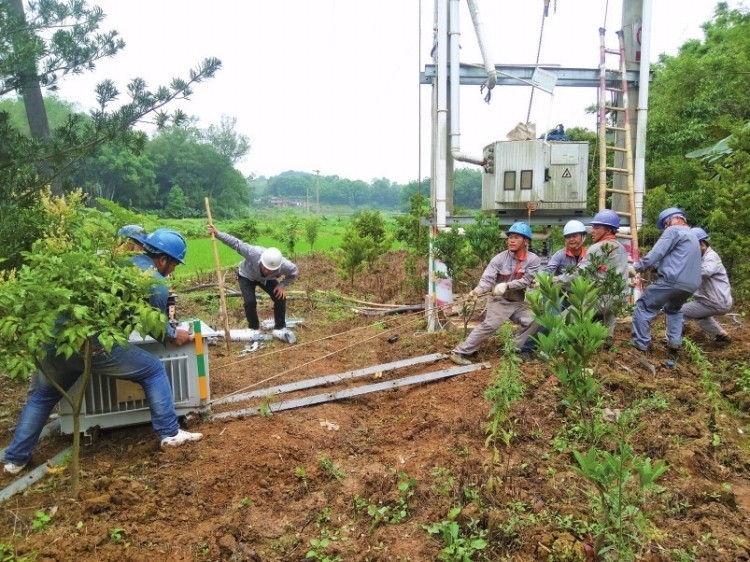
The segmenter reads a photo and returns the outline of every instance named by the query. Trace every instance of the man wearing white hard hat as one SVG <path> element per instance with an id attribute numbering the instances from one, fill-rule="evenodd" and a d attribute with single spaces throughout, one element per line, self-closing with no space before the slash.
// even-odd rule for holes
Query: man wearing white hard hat
<path id="1" fill-rule="evenodd" d="M 576 268 L 586 255 L 587 250 L 584 244 L 587 231 L 585 225 L 577 220 L 570 220 L 565 224 L 563 231 L 565 246 L 554 254 L 546 265 L 542 266 L 541 271 L 556 276 L 567 273 Z M 529 337 L 520 349 L 521 356 L 527 358 L 536 348 L 535 336 L 548 333 L 543 327 L 538 327 L 536 331 Z M 563 304 L 567 308 L 567 299 Z"/>
<path id="2" fill-rule="evenodd" d="M 563 233 L 565 241 L 565 247 L 556 252 L 550 259 L 548 263 L 542 268 L 542 272 L 549 273 L 554 276 L 562 274 L 567 272 L 578 266 L 581 261 L 586 255 L 587 250 L 584 244 L 587 231 L 583 223 L 577 220 L 570 220 L 565 225 L 563 229 Z"/>
<path id="3" fill-rule="evenodd" d="M 219 240 L 236 251 L 244 258 L 238 268 L 238 283 L 243 296 L 245 313 L 249 328 L 254 331 L 260 329 L 255 292 L 258 286 L 267 293 L 273 302 L 274 316 L 274 329 L 272 333 L 277 339 L 291 343 L 296 342 L 296 337 L 286 326 L 286 288 L 294 282 L 298 274 L 298 268 L 294 263 L 283 257 L 281 251 L 274 247 L 266 248 L 249 244 L 229 234 L 220 232 L 210 223 L 207 230 Z"/>

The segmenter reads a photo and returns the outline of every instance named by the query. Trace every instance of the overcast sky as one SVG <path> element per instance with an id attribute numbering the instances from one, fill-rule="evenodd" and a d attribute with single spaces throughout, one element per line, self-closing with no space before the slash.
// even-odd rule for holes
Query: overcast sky
<path id="1" fill-rule="evenodd" d="M 419 86 L 419 72 L 431 63 L 433 1 L 420 0 L 90 0 L 108 14 L 101 29 L 116 29 L 128 44 L 115 58 L 98 62 L 95 72 L 66 78 L 60 85 L 59 96 L 87 110 L 94 104 L 94 85 L 107 77 L 114 80 L 122 92 L 133 77 L 143 77 L 150 87 L 168 84 L 173 77 L 184 76 L 203 59 L 212 55 L 222 60 L 224 66 L 214 78 L 195 87 L 192 99 L 179 107 L 198 118 L 201 129 L 219 123 L 222 115 L 237 118 L 236 130 L 250 139 L 251 153 L 237 166 L 243 173 L 270 176 L 290 169 L 369 181 L 382 176 L 401 184 L 430 174 L 430 85 Z M 539 63 L 597 69 L 599 62 L 599 26 L 608 28 L 608 44 L 615 45 L 614 33 L 620 26 L 621 0 L 553 0 L 545 22 Z M 496 64 L 533 64 L 537 55 L 543 0 L 512 2 L 478 0 L 490 53 Z M 476 86 L 461 86 L 461 151 L 478 156 L 486 144 L 503 139 L 514 124 L 527 119 L 530 87 L 497 87 L 488 106 Z M 674 54 L 687 39 L 702 38 L 700 25 L 712 17 L 715 0 L 653 0 L 652 61 L 661 53 Z M 594 117 L 585 115 L 584 108 L 596 102 L 596 89 L 558 88 L 553 98 L 537 91 L 530 115 L 539 132 L 558 123 L 595 129 Z M 478 45 L 465 2 L 461 2 L 461 63 L 482 63 Z"/>

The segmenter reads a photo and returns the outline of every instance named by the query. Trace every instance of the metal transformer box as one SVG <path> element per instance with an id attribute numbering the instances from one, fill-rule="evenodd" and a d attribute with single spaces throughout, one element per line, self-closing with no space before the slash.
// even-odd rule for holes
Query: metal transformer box
<path id="1" fill-rule="evenodd" d="M 533 206 L 535 215 L 581 214 L 585 211 L 587 202 L 588 142 L 528 140 L 524 141 L 499 141 L 485 147 L 483 153 L 486 164 L 482 182 L 482 211 L 524 211 Z"/>
<path id="2" fill-rule="evenodd" d="M 164 366 L 171 386 L 177 415 L 183 416 L 201 409 L 210 400 L 209 389 L 208 356 L 202 338 L 196 336 L 196 341 L 181 346 L 165 345 L 147 337 L 145 341 L 135 334 L 130 340 L 130 345 L 138 345 L 159 358 Z M 85 431 L 92 427 L 110 428 L 147 423 L 150 422 L 150 411 L 141 386 L 136 383 L 104 376 L 92 376 L 86 392 L 80 417 L 80 430 Z M 68 434 L 73 434 L 73 420 L 72 411 L 68 403 L 64 399 L 59 402 L 61 431 Z"/>

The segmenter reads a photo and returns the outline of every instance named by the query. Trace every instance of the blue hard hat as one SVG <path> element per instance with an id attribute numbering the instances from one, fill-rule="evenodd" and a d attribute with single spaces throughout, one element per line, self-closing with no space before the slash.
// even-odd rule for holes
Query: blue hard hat
<path id="1" fill-rule="evenodd" d="M 680 209 L 675 207 L 671 207 L 662 211 L 659 215 L 657 223 L 657 227 L 660 231 L 664 229 L 664 221 L 671 217 L 676 215 L 685 218 L 685 213 Z"/>
<path id="2" fill-rule="evenodd" d="M 707 241 L 710 239 L 708 233 L 703 229 L 699 227 L 694 227 L 690 229 L 693 234 L 697 237 L 699 241 Z"/>
<path id="3" fill-rule="evenodd" d="M 532 240 L 532 232 L 530 227 L 527 223 L 523 222 L 516 222 L 510 227 L 506 233 L 507 236 L 514 233 L 521 235 L 529 240 Z"/>
<path id="4" fill-rule="evenodd" d="M 152 254 L 164 254 L 177 261 L 183 265 L 187 251 L 187 245 L 185 239 L 178 233 L 171 229 L 158 229 L 146 237 L 143 243 L 145 251 Z"/>
<path id="5" fill-rule="evenodd" d="M 619 229 L 620 225 L 620 218 L 618 214 L 614 211 L 610 209 L 603 209 L 596 214 L 592 220 L 590 224 L 593 225 L 601 225 L 608 226 L 615 229 Z"/>
<path id="6" fill-rule="evenodd" d="M 141 244 L 142 244 L 147 236 L 147 234 L 141 226 L 132 224 L 133 225 L 126 225 L 118 230 L 118 235 L 122 237 L 126 237 L 131 239 Z"/>

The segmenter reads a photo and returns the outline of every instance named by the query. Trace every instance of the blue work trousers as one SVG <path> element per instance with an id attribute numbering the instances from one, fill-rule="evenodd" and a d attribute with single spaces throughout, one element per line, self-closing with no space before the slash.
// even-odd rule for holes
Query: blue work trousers
<path id="1" fill-rule="evenodd" d="M 636 301 L 632 316 L 632 336 L 633 342 L 638 349 L 647 350 L 651 339 L 650 328 L 650 323 L 663 308 L 666 322 L 666 335 L 669 343 L 675 345 L 681 345 L 683 318 L 682 307 L 691 296 L 692 292 L 674 288 L 668 285 L 663 280 L 659 280 L 647 287 L 641 297 Z"/>
<path id="2" fill-rule="evenodd" d="M 177 435 L 179 424 L 174 405 L 171 387 L 162 363 L 157 357 L 135 345 L 124 347 L 115 345 L 109 354 L 100 347 L 95 347 L 91 365 L 92 376 L 104 376 L 133 381 L 142 386 L 150 409 L 152 427 L 160 439 Z M 61 394 L 44 375 L 38 374 L 37 383 L 20 414 L 12 440 L 4 454 L 5 460 L 23 466 L 28 462 L 52 410 L 61 398 Z M 76 354 L 67 359 L 50 350 L 42 363 L 43 370 L 67 391 L 78 379 L 84 370 L 83 355 Z"/>

